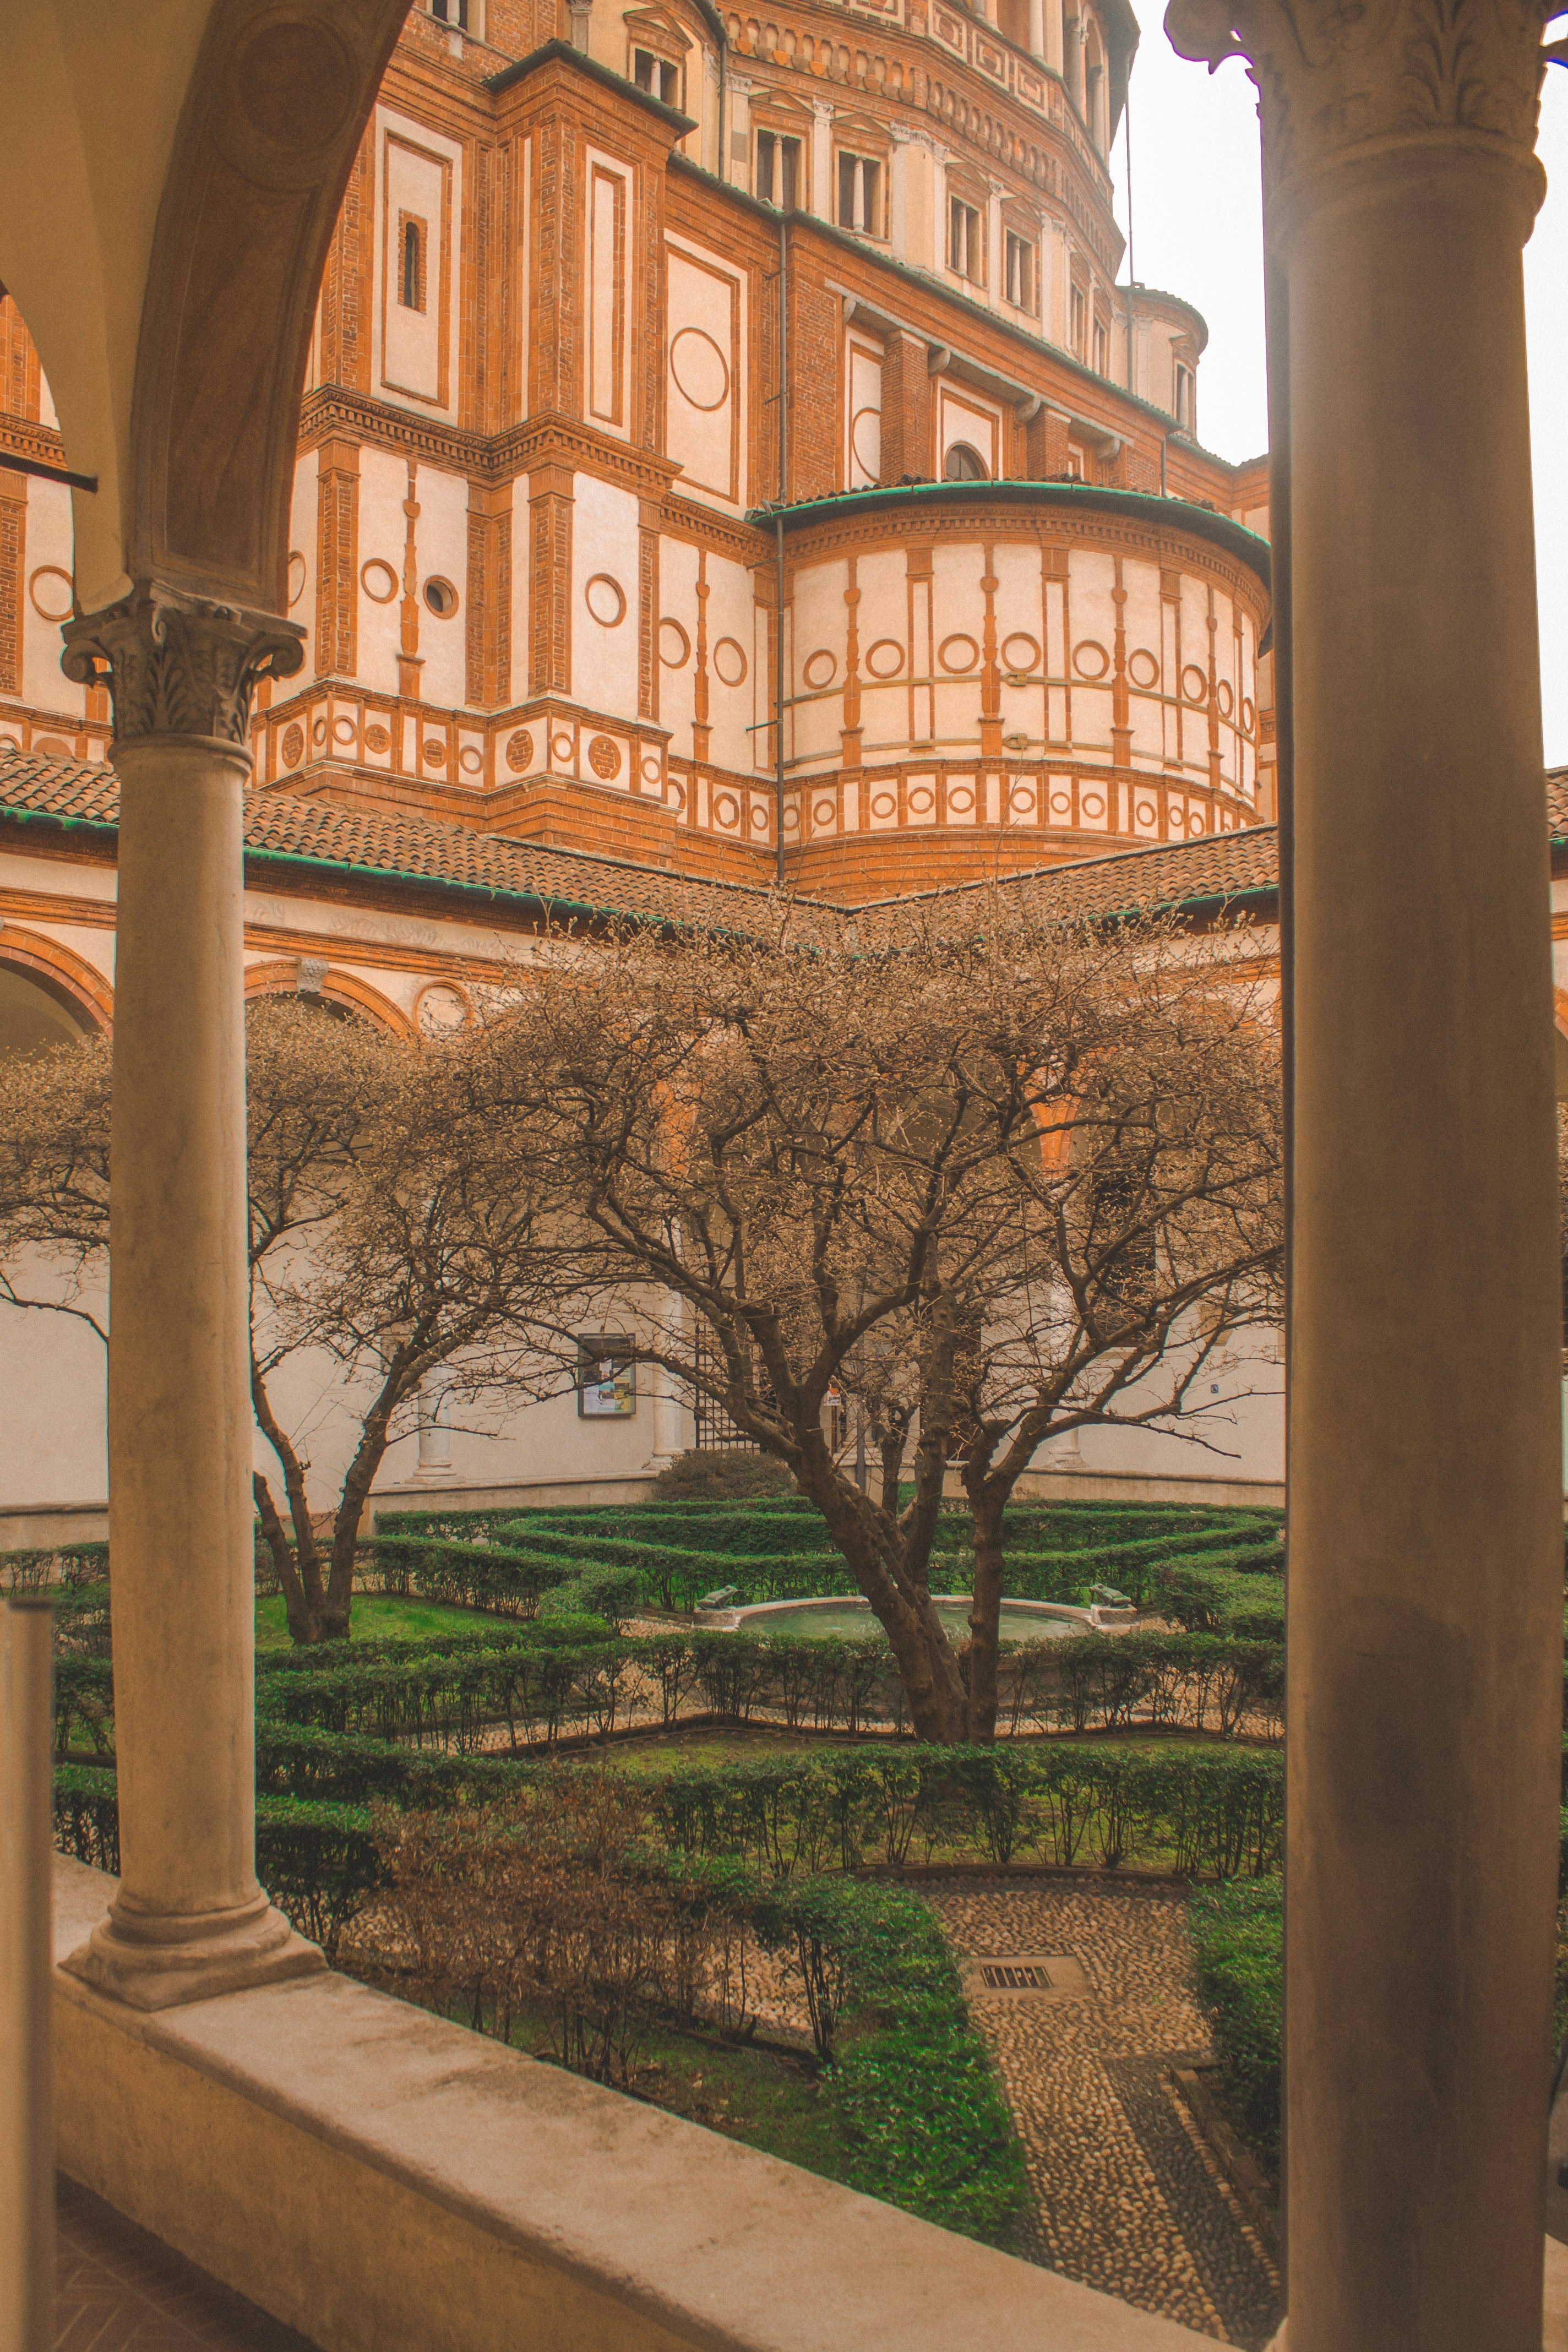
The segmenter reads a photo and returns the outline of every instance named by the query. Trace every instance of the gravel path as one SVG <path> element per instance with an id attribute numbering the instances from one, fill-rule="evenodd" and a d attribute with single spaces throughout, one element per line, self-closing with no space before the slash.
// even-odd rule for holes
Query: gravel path
<path id="1" fill-rule="evenodd" d="M 973 2016 L 994 2048 L 1026 2152 L 1038 2210 L 1026 2224 L 1020 2251 L 1043 2265 L 1226 2342 L 1253 2348 L 1265 2345 L 1278 2324 L 1278 2276 L 1210 2153 L 1171 2089 L 1171 2063 L 1206 2052 L 1206 2027 L 1192 1992 L 1182 1895 L 1163 1886 L 1037 1880 L 960 1886 L 937 1882 L 922 1887 L 960 1953 L 975 1959 L 1010 1955 L 1068 1955 L 1079 1964 L 1061 1991 L 991 1991 L 966 1971 Z"/>

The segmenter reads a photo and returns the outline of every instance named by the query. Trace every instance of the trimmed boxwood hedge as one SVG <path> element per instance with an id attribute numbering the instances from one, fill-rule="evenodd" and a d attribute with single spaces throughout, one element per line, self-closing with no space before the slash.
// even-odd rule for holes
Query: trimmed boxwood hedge
<path id="1" fill-rule="evenodd" d="M 1196 1890 L 1188 1906 L 1188 1927 L 1194 1954 L 1199 1998 L 1209 2015 L 1216 2059 L 1230 2099 L 1257 2147 L 1272 2162 L 1278 2161 L 1281 2124 L 1281 2043 L 1283 1978 L 1283 1881 L 1277 1877 Z"/>

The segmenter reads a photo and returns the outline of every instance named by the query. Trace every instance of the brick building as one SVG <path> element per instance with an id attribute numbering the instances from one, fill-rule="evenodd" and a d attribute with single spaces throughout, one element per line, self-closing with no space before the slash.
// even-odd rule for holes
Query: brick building
<path id="1" fill-rule="evenodd" d="M 289 614 L 309 632 L 304 669 L 257 696 L 246 921 L 248 988 L 305 992 L 401 1032 L 462 1019 L 468 990 L 552 905 L 646 909 L 784 885 L 835 908 L 1144 847 L 1207 845 L 1273 814 L 1265 464 L 1226 465 L 1195 437 L 1203 320 L 1175 296 L 1122 285 L 1108 160 L 1139 30 L 1123 0 L 994 0 L 988 15 L 927 0 L 805 0 L 766 20 L 686 0 L 625 8 L 528 0 L 433 0 L 410 14 L 357 155 L 327 264 L 303 386 L 288 566 Z M 61 674 L 60 627 L 73 604 L 70 498 L 47 385 L 14 304 L 0 299 L 0 1036 L 16 1045 L 111 1021 L 115 853 L 108 693 Z M 96 1372 L 92 1341 L 56 1322 L 24 1349 L 0 1505 L 100 1495 L 100 1441 L 47 1402 Z M 681 1440 L 673 1403 L 653 1433 L 561 1425 L 548 1450 L 565 1475 L 633 1475 Z M 527 1476 L 539 1440 L 514 1433 L 458 1457 L 465 1479 Z"/>

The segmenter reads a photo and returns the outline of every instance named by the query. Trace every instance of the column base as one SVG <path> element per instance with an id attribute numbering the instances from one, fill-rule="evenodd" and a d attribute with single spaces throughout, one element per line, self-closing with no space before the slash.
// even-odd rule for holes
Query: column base
<path id="1" fill-rule="evenodd" d="M 322 1972 L 328 1965 L 321 1950 L 300 1935 L 260 1893 L 253 1903 L 224 1912 L 197 1915 L 159 1915 L 137 1910 L 117 1895 L 109 1912 L 86 1942 L 61 1963 L 64 1968 L 110 1998 L 144 2011 L 159 2011 L 268 1983 Z"/>

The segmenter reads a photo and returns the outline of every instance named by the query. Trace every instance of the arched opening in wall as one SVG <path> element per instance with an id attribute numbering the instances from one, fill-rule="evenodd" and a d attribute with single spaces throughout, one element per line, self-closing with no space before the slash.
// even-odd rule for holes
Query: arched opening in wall
<path id="1" fill-rule="evenodd" d="M 943 478 L 950 481 L 984 481 L 990 478 L 989 471 L 980 453 L 969 443 L 955 442 L 948 447 L 943 467 Z"/>
<path id="2" fill-rule="evenodd" d="M 329 965 L 322 960 L 307 957 L 297 960 L 285 958 L 253 965 L 247 971 L 245 988 L 247 1013 L 261 1000 L 291 1001 L 337 1019 L 356 1018 L 387 1036 L 405 1040 L 414 1034 L 412 1023 L 396 1003 L 353 973 Z"/>
<path id="3" fill-rule="evenodd" d="M 0 960 L 0 1058 L 34 1055 L 100 1034 L 86 1008 L 75 1001 L 63 987 L 53 985 L 39 972 Z"/>

